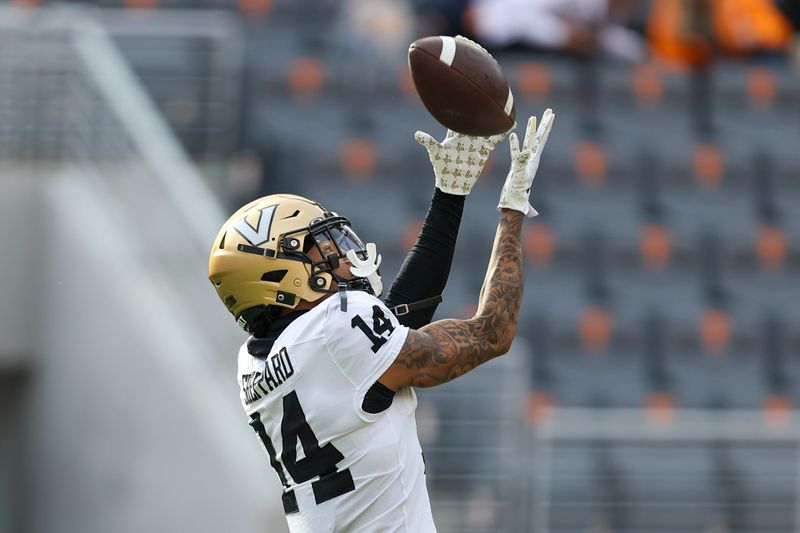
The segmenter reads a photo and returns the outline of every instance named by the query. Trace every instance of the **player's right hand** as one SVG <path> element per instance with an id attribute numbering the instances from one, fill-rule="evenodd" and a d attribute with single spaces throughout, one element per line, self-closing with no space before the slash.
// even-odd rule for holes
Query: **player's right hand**
<path id="1" fill-rule="evenodd" d="M 491 151 L 504 139 L 507 133 L 486 137 L 477 137 L 469 136 L 448 130 L 445 139 L 440 143 L 427 133 L 416 131 L 415 140 L 427 150 L 435 175 L 436 187 L 446 193 L 463 196 L 468 195 L 478 179 Z"/>
<path id="2" fill-rule="evenodd" d="M 539 214 L 529 203 L 529 197 L 533 181 L 539 166 L 541 155 L 548 138 L 554 119 L 555 115 L 551 109 L 547 109 L 544 113 L 538 129 L 536 127 L 536 116 L 531 116 L 528 122 L 522 149 L 520 151 L 517 135 L 511 132 L 509 140 L 511 155 L 511 166 L 502 190 L 498 208 L 514 209 L 531 218 Z"/>

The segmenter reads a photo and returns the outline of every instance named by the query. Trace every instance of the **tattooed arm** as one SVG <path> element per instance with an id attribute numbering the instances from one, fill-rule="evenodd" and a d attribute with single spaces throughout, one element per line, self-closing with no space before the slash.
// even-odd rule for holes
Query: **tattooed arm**
<path id="1" fill-rule="evenodd" d="M 486 279 L 482 287 L 477 314 L 469 320 L 458 320 L 452 319 L 437 321 L 418 330 L 409 330 L 407 339 L 394 363 L 379 380 L 384 385 L 393 390 L 409 385 L 427 387 L 438 385 L 459 377 L 482 363 L 507 352 L 515 335 L 517 319 L 523 292 L 523 274 L 520 238 L 523 216 L 521 212 L 509 209 L 502 209 Z"/>
<path id="2" fill-rule="evenodd" d="M 499 204 L 500 218 L 485 281 L 481 289 L 477 314 L 469 320 L 444 320 L 435 322 L 416 331 L 410 330 L 403 346 L 395 361 L 378 381 L 393 390 L 409 385 L 427 387 L 438 385 L 457 378 L 483 363 L 508 351 L 514 337 L 522 297 L 524 276 L 520 238 L 523 216 L 536 216 L 536 212 L 529 204 L 529 194 L 554 117 L 552 110 L 547 109 L 537 130 L 535 116 L 528 121 L 524 142 L 521 151 L 516 134 L 510 134 L 511 166 L 502 191 Z"/>

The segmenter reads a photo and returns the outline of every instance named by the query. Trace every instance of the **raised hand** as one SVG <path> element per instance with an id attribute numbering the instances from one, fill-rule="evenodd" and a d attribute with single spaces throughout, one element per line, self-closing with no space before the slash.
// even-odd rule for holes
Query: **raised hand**
<path id="1" fill-rule="evenodd" d="M 431 135 L 420 131 L 416 131 L 415 138 L 427 151 L 435 174 L 436 187 L 444 192 L 456 195 L 468 195 L 478 179 L 491 151 L 505 138 L 506 133 L 487 137 L 472 137 L 448 130 L 445 139 L 439 144 Z"/>
<path id="2" fill-rule="evenodd" d="M 555 115 L 551 109 L 547 109 L 544 114 L 537 130 L 535 116 L 530 117 L 527 126 L 522 148 L 520 149 L 516 133 L 511 133 L 509 140 L 511 155 L 511 166 L 502 190 L 498 208 L 514 209 L 531 218 L 539 214 L 530 204 L 529 199 L 532 184 L 539 166 L 541 155 L 548 138 L 554 119 Z"/>

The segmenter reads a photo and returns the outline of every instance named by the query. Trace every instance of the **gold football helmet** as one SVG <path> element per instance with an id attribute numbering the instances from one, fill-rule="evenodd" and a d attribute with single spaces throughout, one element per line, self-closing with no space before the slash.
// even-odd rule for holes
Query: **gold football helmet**
<path id="1" fill-rule="evenodd" d="M 209 261 L 209 278 L 222 301 L 243 329 L 250 331 L 254 321 L 270 306 L 294 309 L 301 299 L 312 303 L 328 293 L 337 292 L 336 284 L 351 289 L 371 290 L 365 278 L 342 280 L 332 272 L 351 249 L 361 259 L 366 257 L 365 246 L 350 227 L 349 219 L 328 211 L 318 203 L 296 195 L 277 194 L 264 197 L 245 205 L 230 217 L 218 234 L 212 246 Z M 307 253 L 315 246 L 319 251 L 322 261 L 313 261 Z"/>

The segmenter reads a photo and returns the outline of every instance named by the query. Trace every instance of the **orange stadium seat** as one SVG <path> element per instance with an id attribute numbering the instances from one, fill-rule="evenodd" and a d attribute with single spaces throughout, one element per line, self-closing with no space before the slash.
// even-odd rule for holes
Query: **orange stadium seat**
<path id="1" fill-rule="evenodd" d="M 710 308 L 700 318 L 698 326 L 700 339 L 706 352 L 714 356 L 718 356 L 722 355 L 730 343 L 732 328 L 732 321 L 728 312 L 721 308 Z"/>
<path id="2" fill-rule="evenodd" d="M 778 90 L 778 82 L 774 72 L 771 69 L 763 67 L 750 67 L 745 73 L 745 78 L 747 93 L 754 106 L 762 109 L 771 108 L 775 101 Z"/>
<path id="3" fill-rule="evenodd" d="M 526 61 L 519 63 L 516 67 L 517 85 L 522 97 L 526 100 L 533 102 L 539 102 L 543 101 L 549 96 L 552 86 L 552 73 L 548 66 L 542 63 L 534 61 Z"/>
<path id="4" fill-rule="evenodd" d="M 528 424 L 534 426 L 544 425 L 550 422 L 552 419 L 555 402 L 554 396 L 551 392 L 542 390 L 529 393 L 526 402 L 523 413 L 524 421 Z"/>
<path id="5" fill-rule="evenodd" d="M 608 309 L 597 306 L 588 306 L 581 313 L 579 325 L 579 334 L 582 342 L 586 350 L 592 355 L 601 355 L 607 350 L 612 334 L 613 319 Z"/>
<path id="6" fill-rule="evenodd" d="M 326 71 L 325 67 L 321 61 L 312 57 L 299 57 L 292 61 L 288 66 L 286 72 L 287 83 L 291 93 L 295 99 L 302 100 L 308 100 L 317 97 L 321 92 L 324 86 L 326 79 Z"/>
<path id="7" fill-rule="evenodd" d="M 793 404 L 792 400 L 788 395 L 782 394 L 771 394 L 766 397 L 763 406 L 762 413 L 765 424 L 767 427 L 775 430 L 782 429 L 788 426 L 791 421 L 793 409 Z"/>
<path id="8" fill-rule="evenodd" d="M 406 64 L 404 64 L 398 68 L 397 75 L 397 84 L 401 91 L 410 101 L 421 102 L 417 93 L 410 70 Z"/>
<path id="9" fill-rule="evenodd" d="M 695 146 L 693 154 L 692 169 L 697 182 L 708 189 L 714 189 L 718 187 L 721 181 L 725 164 L 723 152 L 719 147 L 713 144 L 703 143 Z"/>
<path id="10" fill-rule="evenodd" d="M 273 0 L 238 0 L 237 5 L 238 8 L 243 17 L 249 20 L 263 20 L 270 14 L 273 8 Z"/>
<path id="11" fill-rule="evenodd" d="M 654 391 L 648 397 L 646 403 L 646 413 L 648 422 L 654 426 L 664 426 L 669 424 L 673 421 L 676 408 L 676 400 L 670 393 L 663 391 Z"/>
<path id="12" fill-rule="evenodd" d="M 362 182 L 371 180 L 374 174 L 377 165 L 378 157 L 378 152 L 376 144 L 373 140 L 365 138 L 354 138 L 346 141 L 341 147 L 340 158 L 342 169 L 348 181 L 353 182 Z"/>
<path id="13" fill-rule="evenodd" d="M 143 9 L 141 10 L 152 9 L 158 7 L 158 0 L 124 0 L 124 7 L 132 9 Z"/>
<path id="14" fill-rule="evenodd" d="M 554 253 L 556 240 L 552 227 L 547 222 L 538 222 L 529 225 L 526 229 L 523 236 L 523 250 L 527 258 L 529 258 L 533 265 L 538 268 L 543 268 L 549 266 L 552 261 Z"/>
<path id="15" fill-rule="evenodd" d="M 608 155 L 605 146 L 598 142 L 592 141 L 585 141 L 575 145 L 574 150 L 574 167 L 581 183 L 587 186 L 597 186 L 603 183 L 607 172 L 608 160 Z"/>
<path id="16" fill-rule="evenodd" d="M 664 87 L 660 72 L 656 66 L 651 64 L 643 64 L 631 69 L 631 83 L 633 92 L 636 97 L 638 103 L 643 107 L 656 107 L 660 105 L 663 99 Z"/>
<path id="17" fill-rule="evenodd" d="M 644 264 L 652 270 L 661 270 L 665 267 L 669 260 L 672 252 L 672 235 L 668 228 L 660 224 L 650 223 L 642 226 L 639 232 L 639 248 L 641 257 Z"/>
<path id="18" fill-rule="evenodd" d="M 763 268 L 772 271 L 777 271 L 783 266 L 787 253 L 787 238 L 783 229 L 777 226 L 771 225 L 764 225 L 758 231 L 756 243 L 756 253 Z"/>

